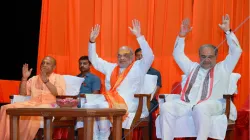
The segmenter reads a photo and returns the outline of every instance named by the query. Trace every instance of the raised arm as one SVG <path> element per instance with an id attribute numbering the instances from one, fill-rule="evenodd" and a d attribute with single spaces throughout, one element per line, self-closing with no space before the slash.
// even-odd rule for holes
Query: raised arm
<path id="1" fill-rule="evenodd" d="M 182 23 L 179 35 L 176 40 L 174 47 L 173 56 L 176 62 L 183 72 L 187 75 L 191 70 L 191 69 L 195 63 L 196 62 L 193 62 L 186 56 L 184 52 L 185 43 L 185 39 L 186 35 L 193 29 L 190 27 L 189 20 L 190 19 L 184 19 Z"/>
<path id="2" fill-rule="evenodd" d="M 140 67 L 143 73 L 146 74 L 148 70 L 151 66 L 154 59 L 154 55 L 152 50 L 149 45 L 145 39 L 145 38 L 142 34 L 141 36 L 141 31 L 140 22 L 137 20 L 132 20 L 132 22 L 133 28 L 129 27 L 130 31 L 137 37 L 137 40 L 139 44 L 142 51 L 142 56 L 143 56 L 141 60 L 138 60 L 140 65 Z"/>
<path id="3" fill-rule="evenodd" d="M 233 32 L 231 32 L 230 25 L 230 20 L 229 15 L 226 14 L 226 15 L 222 17 L 222 24 L 219 24 L 219 27 L 225 32 L 227 40 L 227 43 L 229 47 L 229 52 L 225 60 L 223 61 L 222 62 L 223 65 L 228 72 L 232 72 L 234 69 L 241 55 L 242 51 L 238 40 Z"/>
<path id="4" fill-rule="evenodd" d="M 28 70 L 28 64 L 25 63 L 22 68 L 22 77 L 19 88 L 19 94 L 22 95 L 27 95 L 27 88 L 26 90 L 27 86 L 27 82 L 28 78 L 31 74 L 32 70 L 32 68 Z"/>
<path id="5" fill-rule="evenodd" d="M 88 56 L 90 61 L 95 69 L 96 69 L 104 74 L 106 74 L 110 67 L 114 65 L 114 64 L 108 62 L 98 57 L 98 56 L 96 52 L 96 44 L 95 42 L 97 37 L 98 37 L 100 30 L 100 25 L 96 24 L 94 28 L 92 28 L 90 36 L 90 40 L 88 46 Z"/>

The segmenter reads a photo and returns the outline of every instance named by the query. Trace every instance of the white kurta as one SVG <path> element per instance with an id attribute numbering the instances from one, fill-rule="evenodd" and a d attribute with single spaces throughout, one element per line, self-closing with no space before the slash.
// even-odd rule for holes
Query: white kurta
<path id="1" fill-rule="evenodd" d="M 240 47 L 239 43 L 234 33 L 230 33 L 229 35 L 226 35 L 228 46 L 229 44 L 229 53 L 226 58 L 225 60 L 220 62 L 215 65 L 213 89 L 211 97 L 208 99 L 219 99 L 223 98 L 223 94 L 227 93 L 227 90 L 229 85 L 229 81 L 230 75 L 235 67 L 241 55 L 242 51 Z M 185 41 L 184 43 L 185 38 L 183 38 L 177 37 L 173 54 L 175 60 L 186 76 L 196 67 L 199 65 L 197 62 L 193 62 L 185 55 L 184 51 Z M 190 98 L 195 100 L 196 104 L 200 98 L 202 85 L 201 84 L 205 78 L 206 74 L 207 74 L 208 70 L 204 70 L 203 68 L 200 68 L 198 75 L 193 87 L 192 88 L 189 95 Z"/>
<path id="2" fill-rule="evenodd" d="M 123 123 L 123 128 L 129 129 L 133 120 L 135 114 L 137 109 L 138 103 L 138 99 L 134 98 L 134 94 L 140 94 L 143 86 L 143 80 L 154 59 L 154 56 L 152 51 L 144 37 L 145 36 L 142 36 L 137 38 L 137 40 L 142 50 L 143 59 L 136 61 L 125 78 L 117 89 L 117 90 L 120 95 L 125 101 L 128 107 L 129 116 L 128 117 Z M 89 43 L 89 50 L 88 48 L 89 59 L 94 67 L 96 69 L 105 75 L 105 85 L 106 91 L 110 90 L 111 86 L 110 82 L 110 78 L 113 70 L 117 65 L 116 63 L 111 63 L 99 58 L 96 52 L 96 44 L 94 43 Z M 149 115 L 147 109 L 144 109 L 141 117 L 145 117 Z"/>
<path id="3" fill-rule="evenodd" d="M 165 140 L 173 139 L 175 132 L 175 123 L 177 119 L 183 116 L 192 116 L 194 121 L 195 126 L 197 133 L 197 139 L 203 139 L 207 137 L 210 131 L 211 126 L 210 123 L 212 116 L 221 115 L 223 112 L 223 104 L 222 100 L 223 98 L 223 94 L 226 94 L 228 90 L 229 82 L 230 75 L 235 67 L 240 57 L 242 50 L 236 37 L 233 33 L 229 33 L 231 34 L 226 35 L 229 48 L 229 53 L 224 61 L 220 62 L 215 65 L 214 72 L 214 81 L 212 89 L 212 93 L 208 100 L 204 101 L 197 105 L 200 100 L 202 91 L 203 83 L 204 79 L 207 74 L 208 70 L 201 68 L 200 69 L 194 84 L 188 96 L 190 100 L 190 103 L 183 102 L 179 99 L 172 102 L 168 102 L 164 103 L 160 106 L 160 110 L 161 110 L 159 119 L 161 122 L 156 123 L 157 131 L 161 133 L 161 138 Z M 184 43 L 185 38 L 177 37 L 173 54 L 175 60 L 187 77 L 191 71 L 199 65 L 197 62 L 193 62 L 185 55 L 184 51 L 185 41 Z M 224 134 L 220 135 L 224 137 L 226 131 L 223 131 Z M 227 126 L 227 123 L 224 124 Z"/>

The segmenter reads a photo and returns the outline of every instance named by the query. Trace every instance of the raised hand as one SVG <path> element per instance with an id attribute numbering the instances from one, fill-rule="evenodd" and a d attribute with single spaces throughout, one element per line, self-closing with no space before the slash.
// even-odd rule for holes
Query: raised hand
<path id="1" fill-rule="evenodd" d="M 28 68 L 28 64 L 25 63 L 22 68 L 22 78 L 23 80 L 27 80 L 30 75 L 31 75 L 32 69 L 32 67 L 29 71 Z"/>
<path id="2" fill-rule="evenodd" d="M 228 14 L 224 15 L 226 16 L 222 16 L 222 24 L 218 24 L 221 29 L 225 32 L 230 30 L 230 19 Z"/>
<path id="3" fill-rule="evenodd" d="M 183 20 L 181 26 L 181 27 L 179 35 L 181 37 L 185 37 L 191 30 L 192 32 L 192 27 L 190 27 L 190 20 L 187 18 Z"/>
<path id="4" fill-rule="evenodd" d="M 136 19 L 132 20 L 132 22 L 133 28 L 129 27 L 130 31 L 137 37 L 140 37 L 141 35 L 141 31 L 140 22 L 137 20 Z"/>
<path id="5" fill-rule="evenodd" d="M 100 30 L 100 26 L 101 25 L 97 24 L 93 27 L 92 27 L 90 35 L 90 42 L 94 43 L 99 34 Z"/>

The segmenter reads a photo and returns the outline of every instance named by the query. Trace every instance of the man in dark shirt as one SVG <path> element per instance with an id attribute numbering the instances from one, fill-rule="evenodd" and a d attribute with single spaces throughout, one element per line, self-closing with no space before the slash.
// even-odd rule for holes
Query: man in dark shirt
<path id="1" fill-rule="evenodd" d="M 81 73 L 76 76 L 80 77 L 84 77 L 85 79 L 80 88 L 80 94 L 90 93 L 99 94 L 100 92 L 101 86 L 101 82 L 100 78 L 90 72 L 91 63 L 88 58 L 88 56 L 81 56 L 79 59 L 79 69 Z"/>

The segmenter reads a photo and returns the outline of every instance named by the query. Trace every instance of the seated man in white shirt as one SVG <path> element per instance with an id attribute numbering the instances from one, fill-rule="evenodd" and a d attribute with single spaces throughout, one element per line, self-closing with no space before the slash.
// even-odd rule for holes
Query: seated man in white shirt
<path id="1" fill-rule="evenodd" d="M 108 106 L 106 107 L 113 108 L 120 108 L 128 110 L 126 114 L 123 118 L 123 128 L 129 129 L 137 109 L 138 103 L 138 99 L 134 98 L 134 94 L 140 93 L 141 89 L 142 89 L 143 83 L 144 78 L 154 59 L 154 56 L 152 51 L 148 44 L 143 35 L 141 35 L 141 30 L 139 21 L 133 20 L 132 25 L 133 23 L 133 28 L 129 27 L 130 31 L 137 37 L 137 40 L 142 50 L 142 53 L 144 57 L 140 60 L 133 62 L 134 58 L 133 50 L 126 46 L 121 47 L 118 51 L 117 58 L 117 63 L 111 63 L 99 58 L 96 52 L 96 45 L 95 41 L 100 31 L 100 26 L 96 25 L 92 30 L 90 35 L 89 50 L 88 48 L 89 54 L 89 59 L 94 67 L 96 69 L 101 72 L 105 75 L 105 85 L 106 93 L 103 94 L 108 102 Z M 106 136 L 98 139 L 107 140 L 108 138 L 108 134 Z"/>
<path id="2" fill-rule="evenodd" d="M 211 116 L 223 114 L 223 105 L 225 102 L 223 98 L 223 94 L 226 93 L 228 88 L 230 75 L 235 67 L 241 55 L 242 50 L 236 37 L 232 31 L 231 33 L 230 25 L 229 16 L 225 14 L 221 26 L 219 23 L 219 27 L 223 30 L 226 35 L 228 45 L 230 50 L 229 53 L 224 61 L 217 63 L 216 62 L 218 51 L 216 47 L 210 44 L 202 45 L 199 50 L 200 64 L 192 61 L 185 55 L 184 50 L 184 40 L 186 36 L 191 30 L 188 19 L 185 19 L 182 24 L 179 35 L 176 40 L 173 55 L 176 62 L 188 78 L 181 93 L 181 99 L 170 102 L 163 103 L 160 110 L 160 120 L 162 139 L 165 140 L 170 140 L 174 139 L 174 135 L 175 125 L 176 119 L 183 116 L 191 114 L 192 115 L 197 133 L 197 140 L 206 140 L 210 131 L 210 124 Z"/>

